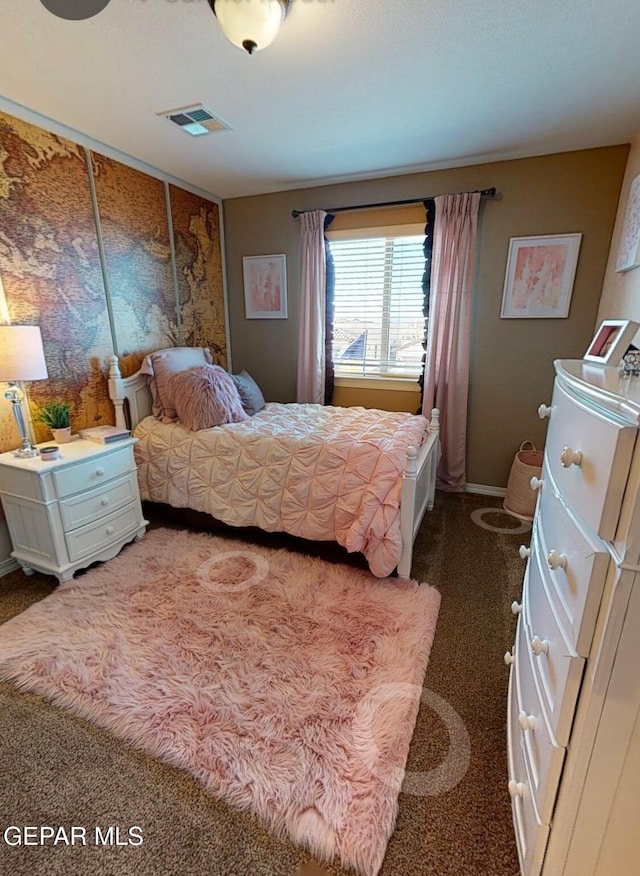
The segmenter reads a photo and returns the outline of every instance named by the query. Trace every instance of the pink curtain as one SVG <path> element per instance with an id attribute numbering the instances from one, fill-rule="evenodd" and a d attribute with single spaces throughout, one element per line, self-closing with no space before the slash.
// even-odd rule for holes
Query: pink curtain
<path id="1" fill-rule="evenodd" d="M 326 269 L 324 239 L 324 223 L 327 212 L 319 210 L 305 213 L 300 216 L 301 228 L 300 252 L 301 258 L 300 288 L 301 304 L 298 338 L 297 399 L 298 403 L 311 403 L 322 404 L 324 400 L 325 364 L 325 317 Z"/>
<path id="2" fill-rule="evenodd" d="M 470 352 L 470 335 L 477 224 L 480 193 L 465 193 L 436 197 L 430 301 L 425 370 L 423 413 L 428 417 L 433 406 L 440 409 L 442 458 L 438 469 L 437 486 L 445 491 L 454 492 L 464 491 L 466 480 L 466 444 L 467 410 Z"/>

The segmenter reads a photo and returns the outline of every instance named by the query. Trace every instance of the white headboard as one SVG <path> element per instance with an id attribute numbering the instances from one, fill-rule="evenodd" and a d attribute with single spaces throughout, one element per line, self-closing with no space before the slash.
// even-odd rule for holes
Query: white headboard
<path id="1" fill-rule="evenodd" d="M 111 354 L 108 358 L 109 367 L 108 384 L 108 391 L 115 408 L 116 426 L 133 431 L 139 422 L 146 417 L 152 415 L 152 398 L 148 383 L 149 377 L 139 371 L 126 378 L 122 378 L 117 356 Z M 209 347 L 203 348 L 205 355 L 209 357 L 206 361 L 211 361 L 211 352 Z"/>
<path id="2" fill-rule="evenodd" d="M 116 426 L 133 430 L 143 418 L 152 414 L 152 400 L 147 377 L 139 372 L 127 378 L 122 378 L 117 357 L 112 355 L 108 357 L 109 366 L 108 387 L 109 395 L 115 407 Z"/>

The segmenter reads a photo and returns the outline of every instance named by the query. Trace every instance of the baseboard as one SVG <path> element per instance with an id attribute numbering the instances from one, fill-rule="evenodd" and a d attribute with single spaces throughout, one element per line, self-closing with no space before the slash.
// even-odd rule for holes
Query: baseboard
<path id="1" fill-rule="evenodd" d="M 467 483 L 465 487 L 465 492 L 476 494 L 494 496 L 502 497 L 506 496 L 506 488 L 488 485 Z"/>
<path id="2" fill-rule="evenodd" d="M 19 565 L 15 559 L 11 558 L 7 558 L 6 560 L 0 562 L 0 578 L 19 568 Z"/>

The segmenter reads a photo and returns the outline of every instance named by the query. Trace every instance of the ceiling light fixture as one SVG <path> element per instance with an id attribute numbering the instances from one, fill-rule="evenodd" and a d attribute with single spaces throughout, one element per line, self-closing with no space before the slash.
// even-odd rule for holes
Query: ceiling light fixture
<path id="1" fill-rule="evenodd" d="M 217 19 L 223 32 L 229 41 L 240 48 L 244 48 L 250 54 L 265 48 L 273 42 L 288 11 L 289 0 L 207 0 Z"/>

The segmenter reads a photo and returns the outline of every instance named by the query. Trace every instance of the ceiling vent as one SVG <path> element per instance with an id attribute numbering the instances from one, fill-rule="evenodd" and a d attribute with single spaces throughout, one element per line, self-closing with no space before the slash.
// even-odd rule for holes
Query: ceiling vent
<path id="1" fill-rule="evenodd" d="M 195 137 L 201 136 L 215 132 L 232 129 L 224 122 L 201 104 L 198 104 L 158 113 L 157 115 L 165 118 L 179 127 L 188 134 Z"/>

